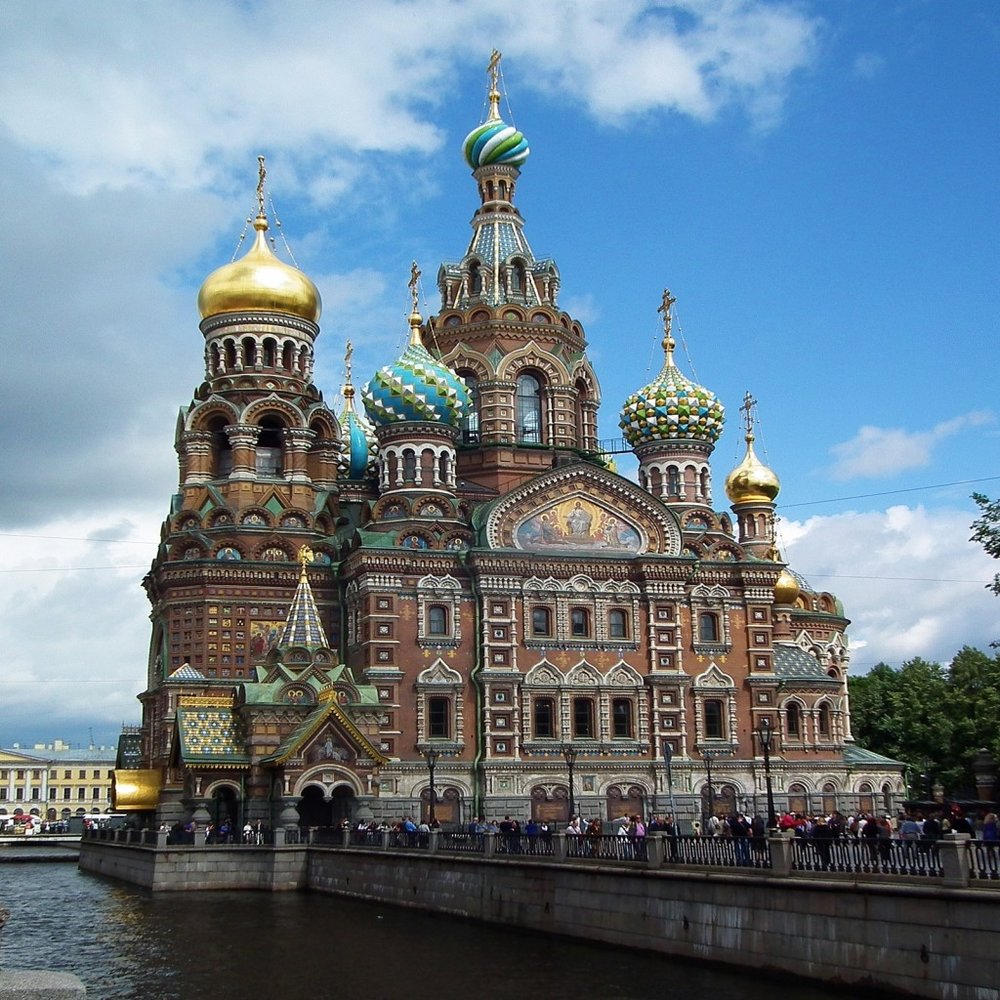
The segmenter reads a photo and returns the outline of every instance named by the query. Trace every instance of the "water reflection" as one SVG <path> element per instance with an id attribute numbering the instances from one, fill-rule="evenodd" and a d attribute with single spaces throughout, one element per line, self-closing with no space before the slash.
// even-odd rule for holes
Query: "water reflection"
<path id="1" fill-rule="evenodd" d="M 212 892 L 155 894 L 79 872 L 73 864 L 23 864 L 0 865 L 0 901 L 12 914 L 0 940 L 0 965 L 4 968 L 45 968 L 74 972 L 86 982 L 89 998 L 146 998 L 154 1000 L 274 996 L 280 991 L 298 997 L 346 996 L 368 1000 L 448 1000 L 459 997 L 562 1000 L 604 996 L 632 1000 L 663 996 L 711 996 L 713 1000 L 766 1000 L 784 986 L 757 976 L 677 963 L 653 955 L 535 935 L 425 913 L 307 893 Z M 844 995 L 795 983 L 796 1000 L 833 1000 Z"/>

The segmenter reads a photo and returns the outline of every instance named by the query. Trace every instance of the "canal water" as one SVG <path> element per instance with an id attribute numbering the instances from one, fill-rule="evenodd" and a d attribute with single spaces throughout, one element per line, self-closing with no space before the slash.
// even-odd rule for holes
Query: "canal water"
<path id="1" fill-rule="evenodd" d="M 796 1000 L 843 1000 L 847 994 L 741 972 L 675 962 L 655 955 L 516 931 L 453 918 L 310 893 L 205 892 L 156 894 L 79 871 L 72 863 L 0 864 L 0 904 L 12 913 L 0 937 L 0 969 L 35 968 L 75 972 L 86 984 L 90 1000 L 129 998 L 172 1000 L 347 997 L 351 1000 L 529 1000 L 583 1000 L 709 997 L 713 1000 L 772 1000 L 777 991 L 794 990 Z"/>

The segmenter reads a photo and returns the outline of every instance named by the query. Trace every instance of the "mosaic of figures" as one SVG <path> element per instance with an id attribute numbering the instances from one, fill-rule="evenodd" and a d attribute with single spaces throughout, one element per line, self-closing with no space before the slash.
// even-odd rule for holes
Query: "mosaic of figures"
<path id="1" fill-rule="evenodd" d="M 641 537 L 636 528 L 622 519 L 621 515 L 586 499 L 571 498 L 552 505 L 526 519 L 518 527 L 515 534 L 515 543 L 519 548 L 531 551 L 554 549 L 605 549 L 626 552 L 638 552 L 641 545 Z"/>

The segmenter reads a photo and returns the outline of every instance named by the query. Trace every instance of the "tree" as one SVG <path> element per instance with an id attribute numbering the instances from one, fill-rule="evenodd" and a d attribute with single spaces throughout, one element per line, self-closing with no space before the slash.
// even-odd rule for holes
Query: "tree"
<path id="1" fill-rule="evenodd" d="M 970 540 L 977 542 L 982 545 L 986 552 L 995 559 L 1000 559 L 1000 500 L 991 500 L 983 494 L 973 493 L 971 497 L 980 509 L 982 515 L 974 521 L 971 526 L 974 532 Z M 1000 573 L 997 573 L 988 588 L 1000 597 Z"/>

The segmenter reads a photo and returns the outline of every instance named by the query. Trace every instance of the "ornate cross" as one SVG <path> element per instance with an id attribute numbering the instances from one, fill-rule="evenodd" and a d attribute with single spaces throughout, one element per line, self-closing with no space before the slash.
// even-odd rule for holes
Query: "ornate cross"
<path id="1" fill-rule="evenodd" d="M 411 293 L 413 313 L 418 311 L 418 282 L 421 275 L 421 272 L 416 261 L 413 261 L 411 267 L 411 276 L 408 285 Z"/>
<path id="2" fill-rule="evenodd" d="M 258 156 L 259 172 L 259 178 L 257 187 L 258 213 L 261 216 L 265 214 L 265 204 L 264 187 L 266 175 L 265 158 L 262 154 Z"/>
<path id="3" fill-rule="evenodd" d="M 753 423 L 752 409 L 757 403 L 748 390 L 745 395 L 740 409 L 744 416 L 744 421 L 747 435 L 752 435 Z"/>
<path id="4" fill-rule="evenodd" d="M 671 294 L 669 289 L 664 289 L 661 306 L 656 310 L 663 314 L 664 329 L 665 335 L 670 335 L 672 321 L 671 309 L 676 300 Z"/>

